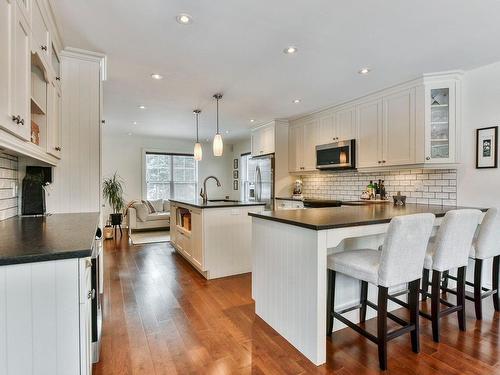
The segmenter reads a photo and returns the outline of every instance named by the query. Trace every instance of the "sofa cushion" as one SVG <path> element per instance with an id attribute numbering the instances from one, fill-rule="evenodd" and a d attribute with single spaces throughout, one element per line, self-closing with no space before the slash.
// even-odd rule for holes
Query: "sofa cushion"
<path id="1" fill-rule="evenodd" d="M 154 208 L 154 212 L 160 212 L 164 211 L 163 206 L 163 199 L 159 199 L 155 200 L 152 200 L 148 201 L 153 207 Z"/>
<path id="2" fill-rule="evenodd" d="M 146 200 L 142 200 L 142 203 L 145 204 L 149 214 L 157 212 L 156 211 L 154 207 L 150 201 Z"/>
<path id="3" fill-rule="evenodd" d="M 170 201 L 168 200 L 164 200 L 163 203 L 163 211 L 166 212 L 170 212 Z"/>
<path id="4" fill-rule="evenodd" d="M 137 209 L 136 210 L 137 218 L 141 221 L 146 221 L 149 214 L 150 214 L 148 208 L 146 204 L 142 203 L 134 203 L 133 208 Z"/>
<path id="5" fill-rule="evenodd" d="M 170 213 L 161 212 L 157 212 L 152 214 L 147 215 L 147 217 L 146 221 L 147 221 L 166 220 L 170 218 Z"/>

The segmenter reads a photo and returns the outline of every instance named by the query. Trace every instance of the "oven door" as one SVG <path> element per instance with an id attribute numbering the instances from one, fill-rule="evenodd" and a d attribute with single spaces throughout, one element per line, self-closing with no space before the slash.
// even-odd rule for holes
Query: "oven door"
<path id="1" fill-rule="evenodd" d="M 355 140 L 351 140 L 317 146 L 316 147 L 316 153 L 317 169 L 355 169 Z"/>

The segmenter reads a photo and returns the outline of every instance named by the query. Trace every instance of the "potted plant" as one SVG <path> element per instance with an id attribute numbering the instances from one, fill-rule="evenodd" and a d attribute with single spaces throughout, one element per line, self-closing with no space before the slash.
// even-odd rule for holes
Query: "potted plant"
<path id="1" fill-rule="evenodd" d="M 105 199 L 111 207 L 114 213 L 110 214 L 111 221 L 111 225 L 121 225 L 122 221 L 122 211 L 124 207 L 123 192 L 122 180 L 116 171 L 113 176 L 109 178 L 105 178 L 103 182 L 103 195 Z"/>

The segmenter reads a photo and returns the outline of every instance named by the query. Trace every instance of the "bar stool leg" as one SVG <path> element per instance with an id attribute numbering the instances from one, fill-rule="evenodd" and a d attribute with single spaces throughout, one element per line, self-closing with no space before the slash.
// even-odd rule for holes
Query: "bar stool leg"
<path id="1" fill-rule="evenodd" d="M 368 282 L 364 281 L 361 281 L 361 291 L 360 302 L 361 306 L 360 311 L 360 323 L 364 323 L 366 320 L 367 304 L 368 286 Z"/>
<path id="2" fill-rule="evenodd" d="M 448 288 L 448 279 L 449 271 L 444 271 L 442 277 L 443 277 L 442 284 L 443 288 Z M 446 295 L 446 291 L 443 291 L 443 294 Z"/>
<path id="3" fill-rule="evenodd" d="M 439 344 L 440 338 L 440 296 L 441 276 L 441 272 L 433 270 L 432 278 L 431 295 L 431 312 L 432 324 L 433 340 Z"/>
<path id="4" fill-rule="evenodd" d="M 478 320 L 482 320 L 482 296 L 481 298 L 482 291 L 481 287 L 482 277 L 483 259 L 475 259 L 474 278 L 474 299 L 476 319 Z"/>
<path id="5" fill-rule="evenodd" d="M 500 262 L 500 255 L 494 256 L 493 263 L 492 287 L 492 288 L 497 291 L 493 294 L 493 300 L 495 311 L 500 311 L 499 304 L 499 284 Z"/>
<path id="6" fill-rule="evenodd" d="M 377 321 L 377 329 L 379 364 L 381 370 L 387 370 L 387 313 L 388 291 L 387 287 L 378 286 L 378 298 Z"/>
<path id="7" fill-rule="evenodd" d="M 415 329 L 411 333 L 411 339 L 412 349 L 414 353 L 419 353 L 420 349 L 419 334 L 419 294 L 420 280 L 416 280 L 409 283 L 409 298 L 408 298 L 410 314 L 410 323 L 414 325 Z"/>
<path id="8" fill-rule="evenodd" d="M 424 269 L 423 271 L 422 282 L 422 290 L 427 293 L 429 288 L 429 271 L 428 269 Z M 423 293 L 421 301 L 424 302 L 427 300 L 427 295 Z"/>
<path id="9" fill-rule="evenodd" d="M 466 330 L 465 307 L 465 297 L 466 275 L 466 266 L 458 268 L 457 287 L 457 305 L 462 306 L 462 307 L 458 312 L 459 328 L 462 332 Z"/>
<path id="10" fill-rule="evenodd" d="M 335 286 L 336 272 L 328 268 L 327 283 L 327 330 L 326 334 L 331 336 L 333 329 L 333 322 L 334 318 L 333 315 L 335 300 L 334 302 L 335 296 Z"/>

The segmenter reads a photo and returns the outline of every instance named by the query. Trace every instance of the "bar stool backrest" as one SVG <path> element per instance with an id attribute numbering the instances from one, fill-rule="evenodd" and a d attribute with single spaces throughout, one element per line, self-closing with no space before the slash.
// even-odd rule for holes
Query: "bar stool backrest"
<path id="1" fill-rule="evenodd" d="M 394 217 L 391 221 L 382 248 L 378 277 L 379 278 L 378 285 L 386 287 L 390 287 L 413 281 L 421 278 L 425 255 L 428 243 L 432 230 L 435 219 L 433 214 L 426 213 L 424 214 L 417 214 Z"/>
<path id="2" fill-rule="evenodd" d="M 486 213 L 479 227 L 479 231 L 475 245 L 475 257 L 478 259 L 487 259 L 495 256 L 500 255 L 500 210 L 497 208 L 490 208 Z"/>
<path id="3" fill-rule="evenodd" d="M 471 248 L 474 235 L 481 215 L 481 211 L 476 209 L 460 209 L 458 210 L 452 210 L 447 212 L 443 219 L 432 246 L 433 261 L 432 268 L 437 271 L 443 272 L 454 268 L 467 266 L 469 253 Z"/>

